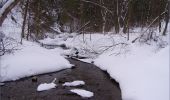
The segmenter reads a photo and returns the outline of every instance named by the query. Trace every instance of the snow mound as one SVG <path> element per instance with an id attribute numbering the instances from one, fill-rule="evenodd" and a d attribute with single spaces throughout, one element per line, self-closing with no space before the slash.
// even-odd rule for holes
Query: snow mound
<path id="1" fill-rule="evenodd" d="M 54 83 L 42 83 L 44 84 L 40 84 L 37 89 L 37 91 L 42 91 L 49 90 L 56 87 L 57 85 Z"/>
<path id="2" fill-rule="evenodd" d="M 21 78 L 30 76 L 40 74 L 46 73 L 53 72 L 68 68 L 71 68 L 73 65 L 69 63 L 69 61 L 65 59 L 65 58 L 61 56 L 59 50 L 55 49 L 56 50 L 49 50 L 41 47 L 37 44 L 31 42 L 25 41 L 23 41 L 23 45 L 21 45 L 17 48 L 20 49 L 16 51 L 12 54 L 7 54 L 1 57 L 1 64 L 0 71 L 1 69 L 0 78 L 0 82 L 9 81 L 13 80 L 13 81 Z"/>
<path id="3" fill-rule="evenodd" d="M 103 54 L 96 59 L 95 61 L 95 65 L 99 66 L 101 69 L 105 70 L 109 73 L 111 77 L 115 79 L 119 82 L 122 93 L 122 96 L 123 100 L 169 100 L 169 46 L 163 49 L 156 53 L 153 53 L 153 51 L 149 52 L 149 49 L 145 46 L 137 47 L 137 46 L 131 49 L 133 54 L 129 54 L 128 56 L 119 55 L 121 56 L 116 56 L 108 54 Z M 146 55 L 149 54 L 151 55 Z"/>
<path id="4" fill-rule="evenodd" d="M 65 86 L 76 86 L 85 85 L 85 82 L 83 81 L 78 80 L 76 81 L 70 82 L 66 82 L 62 85 Z"/>
<path id="5" fill-rule="evenodd" d="M 70 92 L 77 93 L 75 94 L 82 96 L 80 97 L 89 98 L 94 96 L 94 93 L 86 90 L 80 89 L 73 89 L 69 91 L 72 91 Z"/>

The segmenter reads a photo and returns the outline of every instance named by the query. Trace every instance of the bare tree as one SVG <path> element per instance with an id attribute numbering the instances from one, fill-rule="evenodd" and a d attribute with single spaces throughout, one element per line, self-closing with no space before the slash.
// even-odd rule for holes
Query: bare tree
<path id="1" fill-rule="evenodd" d="M 102 33 L 105 34 L 106 21 L 107 11 L 108 10 L 102 9 L 101 8 L 101 13 L 103 22 L 102 29 Z M 100 5 L 104 5 L 104 1 L 102 0 L 100 0 Z"/>
<path id="2" fill-rule="evenodd" d="M 24 18 L 22 27 L 21 40 L 21 45 L 22 43 L 22 38 L 26 37 L 25 36 L 24 34 L 25 32 L 25 28 L 27 16 L 28 6 L 29 0 L 26 0 L 26 2 L 24 14 Z"/>

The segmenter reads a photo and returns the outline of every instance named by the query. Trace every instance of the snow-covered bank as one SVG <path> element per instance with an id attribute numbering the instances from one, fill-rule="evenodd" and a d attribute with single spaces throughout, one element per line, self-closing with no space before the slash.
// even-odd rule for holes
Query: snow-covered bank
<path id="1" fill-rule="evenodd" d="M 53 44 L 64 44 L 68 47 L 71 48 L 75 48 L 79 51 L 79 55 L 84 55 L 93 59 L 95 64 L 103 70 L 105 70 L 109 73 L 112 78 L 117 80 L 120 84 L 120 87 L 122 91 L 123 100 L 169 100 L 169 48 L 168 44 L 169 38 L 169 34 L 166 35 L 168 36 L 163 36 L 157 35 L 160 37 L 156 37 L 157 41 L 148 41 L 138 42 L 132 43 L 132 40 L 141 35 L 138 32 L 136 33 L 133 32 L 130 36 L 130 40 L 128 42 L 125 35 L 107 34 L 106 35 L 100 34 L 89 34 L 73 36 L 73 38 L 69 38 L 68 36 L 64 36 L 68 38 L 66 38 L 62 41 L 56 41 L 58 40 L 62 40 L 61 36 L 56 36 L 56 38 L 54 39 L 47 39 L 42 43 Z M 93 60 L 89 59 L 81 60 L 90 62 Z M 68 53 L 73 54 L 68 50 L 67 55 Z M 61 53 L 65 55 L 65 52 Z M 64 34 L 67 35 L 71 35 L 69 34 Z M 60 37 L 61 39 L 57 39 Z"/>
<path id="2" fill-rule="evenodd" d="M 23 45 L 21 45 L 17 48 L 20 49 L 16 51 L 12 54 L 7 54 L 1 57 L 1 67 L 0 80 L 1 82 L 5 81 L 16 80 L 25 77 L 40 74 L 57 71 L 67 68 L 71 68 L 72 65 L 63 57 L 60 54 L 59 50 L 55 49 L 56 50 L 48 50 L 41 47 L 37 44 L 31 42 L 25 41 L 23 41 Z"/>
<path id="3" fill-rule="evenodd" d="M 131 49 L 132 54 L 126 55 L 120 55 L 118 56 L 110 55 L 111 52 L 107 54 L 103 54 L 98 57 L 95 61 L 95 64 L 101 68 L 101 69 L 105 70 L 109 73 L 111 77 L 115 79 L 119 82 L 122 93 L 123 100 L 169 100 L 169 46 L 163 49 L 155 54 L 150 52 L 150 56 L 148 52 L 149 50 L 146 46 L 141 47 L 137 47 L 137 46 Z"/>

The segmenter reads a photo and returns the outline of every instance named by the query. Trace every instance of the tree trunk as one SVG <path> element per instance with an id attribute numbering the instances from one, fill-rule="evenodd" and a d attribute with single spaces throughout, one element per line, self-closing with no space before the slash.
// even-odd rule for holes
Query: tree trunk
<path id="1" fill-rule="evenodd" d="M 40 36 L 40 0 L 38 0 L 37 6 L 37 10 L 36 21 L 36 37 L 39 38 Z"/>
<path id="2" fill-rule="evenodd" d="M 169 18 L 170 14 L 170 9 L 169 11 L 170 7 L 169 8 L 170 4 L 170 1 L 168 1 L 167 6 L 166 12 L 165 15 L 165 20 L 166 24 L 162 35 L 166 35 L 167 28 L 168 26 L 169 20 L 170 16 Z"/>
<path id="3" fill-rule="evenodd" d="M 22 43 L 22 38 L 23 38 L 26 36 L 24 35 L 25 31 L 25 27 L 27 15 L 28 7 L 29 0 L 27 0 L 26 3 L 25 7 L 24 18 L 22 27 L 21 40 L 21 45 Z"/>

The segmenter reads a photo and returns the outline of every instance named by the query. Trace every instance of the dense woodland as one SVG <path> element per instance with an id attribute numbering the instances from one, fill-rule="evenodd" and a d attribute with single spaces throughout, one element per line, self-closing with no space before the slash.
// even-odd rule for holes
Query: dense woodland
<path id="1" fill-rule="evenodd" d="M 59 34 L 60 32 L 54 28 L 58 27 L 61 32 L 73 32 L 82 33 L 96 32 L 100 32 L 104 34 L 109 31 L 113 31 L 113 33 L 118 33 L 122 32 L 129 35 L 129 29 L 132 29 L 136 27 L 147 28 L 155 27 L 158 28 L 160 32 L 164 30 L 163 35 L 165 35 L 165 32 L 168 25 L 169 19 L 169 0 L 22 0 L 20 3 L 24 20 L 22 30 L 22 34 L 23 38 L 28 38 L 30 34 L 34 34 L 35 37 L 39 39 L 44 38 L 45 33 L 49 32 Z M 165 22 L 167 24 L 162 24 Z"/>

